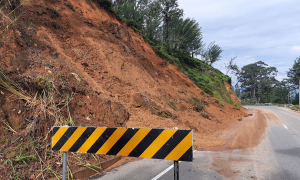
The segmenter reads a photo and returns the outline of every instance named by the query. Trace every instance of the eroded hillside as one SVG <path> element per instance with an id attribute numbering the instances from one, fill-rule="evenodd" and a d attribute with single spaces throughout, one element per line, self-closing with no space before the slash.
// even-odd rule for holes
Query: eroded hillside
<path id="1" fill-rule="evenodd" d="M 130 28 L 113 13 L 101 7 L 93 1 L 58 1 L 32 0 L 20 5 L 20 1 L 12 1 L 12 5 L 17 9 L 14 13 L 10 13 L 12 8 L 7 1 L 1 1 L 2 17 L 1 30 L 9 25 L 8 29 L 1 34 L 0 50 L 1 56 L 1 62 L 0 66 L 6 76 L 1 76 L 14 90 L 0 86 L 0 118 L 1 158 L 6 164 L 0 168 L 2 177 L 21 174 L 28 178 L 54 177 L 54 172 L 45 169 L 50 167 L 55 172 L 60 170 L 60 154 L 50 152 L 51 127 L 55 125 L 95 126 L 117 127 L 192 128 L 194 133 L 194 148 L 199 149 L 222 145 L 226 142 L 217 136 L 232 124 L 239 122 L 246 114 L 242 107 L 230 105 L 215 99 L 202 91 L 184 74 L 175 65 L 166 63 L 156 55 L 152 48 L 141 35 Z M 74 155 L 74 159 L 82 159 L 82 161 L 70 165 L 75 172 L 79 164 L 94 164 L 98 160 L 102 161 L 111 157 L 93 157 L 89 155 Z M 23 162 L 16 159 L 17 154 L 24 155 L 32 155 L 36 158 L 27 158 L 26 163 L 32 165 L 29 171 L 25 171 L 26 167 Z M 231 86 L 227 84 L 228 89 L 234 102 L 238 103 Z M 15 17 L 19 17 L 17 21 L 13 21 Z M 7 76 L 11 81 L 5 79 Z M 10 161 L 15 165 L 10 165 Z"/>

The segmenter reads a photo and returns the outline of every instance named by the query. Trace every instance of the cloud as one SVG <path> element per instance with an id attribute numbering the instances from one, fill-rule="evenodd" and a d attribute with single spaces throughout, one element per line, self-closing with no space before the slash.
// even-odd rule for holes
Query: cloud
<path id="1" fill-rule="evenodd" d="M 292 46 L 291 50 L 294 51 L 299 52 L 300 55 L 300 46 L 294 45 L 296 46 Z"/>
<path id="2" fill-rule="evenodd" d="M 246 0 L 242 1 L 238 0 L 179 0 L 179 7 L 184 9 L 186 17 L 194 18 L 202 28 L 203 38 L 204 43 L 208 44 L 214 40 L 223 50 L 222 59 L 213 65 L 225 73 L 224 63 L 229 61 L 231 57 L 238 56 L 235 61 L 240 68 L 248 64 L 261 60 L 269 65 L 277 68 L 279 72 L 277 78 L 280 80 L 286 77 L 286 72 L 292 67 L 295 58 L 300 56 L 300 47 L 299 43 L 300 33 L 300 24 L 298 19 L 300 10 L 299 1 L 295 0 Z"/>

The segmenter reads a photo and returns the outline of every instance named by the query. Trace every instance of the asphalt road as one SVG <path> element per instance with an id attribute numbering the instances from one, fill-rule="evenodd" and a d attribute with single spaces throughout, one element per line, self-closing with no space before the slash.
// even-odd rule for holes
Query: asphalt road
<path id="1" fill-rule="evenodd" d="M 244 179 L 281 180 L 300 180 L 300 114 L 293 112 L 287 108 L 271 107 L 256 107 L 252 106 L 248 109 L 259 109 L 266 114 L 268 127 L 264 138 L 258 146 L 252 148 L 227 150 L 223 151 L 194 151 L 194 162 L 180 162 L 179 166 L 180 172 L 179 176 L 181 180 L 218 179 L 235 179 L 240 180 Z M 143 159 L 138 161 L 128 163 L 103 173 L 91 179 L 120 180 L 153 180 L 157 179 L 162 180 L 169 180 L 174 178 L 173 161 L 169 161 L 150 159 Z"/>

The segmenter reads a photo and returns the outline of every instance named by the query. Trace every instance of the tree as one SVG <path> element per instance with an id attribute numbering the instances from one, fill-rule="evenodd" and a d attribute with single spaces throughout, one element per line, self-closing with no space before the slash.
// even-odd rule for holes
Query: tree
<path id="1" fill-rule="evenodd" d="M 293 67 L 289 69 L 288 73 L 287 71 L 287 75 L 289 78 L 289 82 L 293 84 L 295 89 L 298 87 L 299 89 L 299 94 L 300 92 L 300 57 L 298 57 L 294 62 Z M 300 105 L 300 98 L 299 100 L 299 107 Z"/>
<path id="2" fill-rule="evenodd" d="M 231 58 L 227 64 L 225 63 L 226 74 L 227 76 L 229 72 L 231 73 L 235 73 L 233 74 L 238 75 L 240 71 L 237 65 L 238 64 L 234 64 L 234 60 L 238 57 L 233 57 L 235 58 Z"/>
<path id="3" fill-rule="evenodd" d="M 273 89 L 274 95 L 273 99 L 273 103 L 281 103 L 285 104 L 286 103 L 290 104 L 291 102 L 291 98 L 292 90 L 293 90 L 290 83 L 289 83 L 287 79 L 283 79 L 282 81 L 278 81 Z"/>
<path id="4" fill-rule="evenodd" d="M 215 42 L 211 42 L 208 46 L 206 50 L 202 55 L 204 57 L 204 61 L 209 65 L 211 66 L 214 63 L 219 60 L 220 60 L 221 56 L 220 55 L 223 51 L 219 45 L 215 44 Z"/>
<path id="5" fill-rule="evenodd" d="M 239 88 L 235 88 L 235 91 L 234 91 L 237 97 L 240 98 L 241 92 Z"/>
<path id="6" fill-rule="evenodd" d="M 162 29 L 160 26 L 162 23 L 163 18 L 162 15 L 162 9 L 160 3 L 157 1 L 152 1 L 154 2 L 150 2 L 148 8 L 149 6 L 149 11 L 148 11 L 146 16 L 145 17 L 145 24 L 143 30 L 146 35 L 152 40 L 154 39 L 158 40 L 161 38 L 162 34 Z"/>
<path id="7" fill-rule="evenodd" d="M 164 26 L 163 27 L 163 35 L 164 33 L 163 41 L 167 43 L 168 51 L 169 53 L 169 34 L 170 30 L 169 25 L 171 20 L 175 18 L 181 18 L 179 17 L 183 16 L 183 9 L 178 8 L 179 5 L 178 4 L 177 0 L 159 0 L 159 1 L 161 4 L 162 11 L 163 17 Z"/>
<path id="8" fill-rule="evenodd" d="M 113 9 L 118 15 L 127 20 L 131 20 L 135 22 L 139 28 L 140 30 L 144 24 L 146 15 L 147 14 L 149 10 L 148 6 L 149 4 L 148 0 L 115 0 L 113 3 Z"/>
<path id="9" fill-rule="evenodd" d="M 202 37 L 201 28 L 197 22 L 193 19 L 187 18 L 188 19 L 179 18 L 175 18 L 177 19 L 173 19 L 170 23 L 170 35 L 169 40 L 170 38 L 170 44 L 177 49 L 177 48 L 182 50 L 190 54 L 191 52 L 192 58 L 194 54 L 199 54 L 202 47 Z"/>
<path id="10" fill-rule="evenodd" d="M 261 61 L 260 61 L 247 65 L 243 67 L 242 68 L 238 75 L 238 82 L 240 86 L 243 90 L 242 96 L 243 94 L 243 98 L 252 98 L 256 100 L 256 102 L 259 102 L 266 94 L 274 85 L 276 81 L 275 76 L 276 76 L 278 71 L 275 67 L 271 67 Z M 265 99 L 263 100 L 269 100 L 269 98 Z"/>

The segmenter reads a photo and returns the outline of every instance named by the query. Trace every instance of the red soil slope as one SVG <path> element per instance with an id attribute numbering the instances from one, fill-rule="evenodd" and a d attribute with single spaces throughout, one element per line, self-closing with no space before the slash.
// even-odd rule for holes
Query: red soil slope
<path id="1" fill-rule="evenodd" d="M 1 62 L 0 66 L 11 79 L 20 84 L 33 97 L 38 90 L 45 89 L 41 80 L 47 78 L 55 94 L 54 106 L 59 106 L 60 101 L 63 102 L 64 93 L 69 92 L 69 113 L 65 105 L 61 110 L 61 119 L 68 119 L 70 114 L 75 125 L 102 126 L 113 127 L 117 126 L 136 127 L 169 128 L 192 128 L 194 133 L 194 149 L 200 149 L 223 145 L 225 141 L 219 138 L 218 134 L 243 118 L 246 114 L 244 108 L 238 109 L 231 105 L 217 103 L 215 99 L 208 96 L 172 64 L 166 65 L 163 60 L 157 57 L 151 46 L 143 39 L 141 35 L 130 28 L 112 13 L 100 7 L 91 1 L 75 1 L 31 0 L 19 8 L 16 12 L 20 16 L 19 20 L 1 35 L 0 51 L 1 55 Z M 44 139 L 48 142 L 51 134 L 50 128 L 57 122 L 48 113 L 57 111 L 43 108 L 41 100 L 39 105 L 35 104 L 32 109 L 28 109 L 28 104 L 13 95 L 5 89 L 0 87 L 0 108 L 4 113 L 0 118 L 5 119 L 18 134 L 28 129 L 29 122 L 24 119 L 36 119 L 36 124 L 42 122 L 36 131 Z M 11 133 L 5 124 L 1 123 L 0 138 L 7 139 L 9 143 L 2 141 L 0 145 L 7 147 L 11 145 Z M 191 103 L 191 97 L 197 97 L 206 103 L 203 111 L 195 112 Z M 233 101 L 238 102 L 231 86 L 227 84 L 228 90 L 232 92 Z M 44 94 L 40 93 L 40 97 L 46 101 L 52 98 Z M 3 12 L 9 13 L 9 7 L 6 3 Z M 71 9 L 70 4 L 74 7 L 75 12 Z M 5 28 L 2 23 L 1 29 Z"/>

